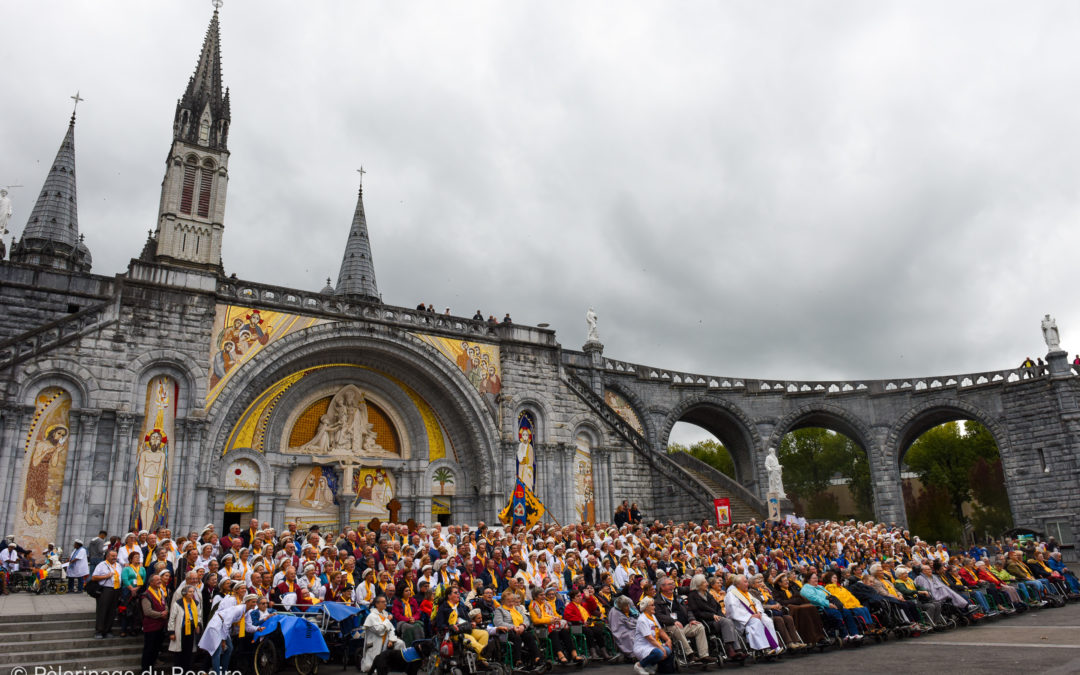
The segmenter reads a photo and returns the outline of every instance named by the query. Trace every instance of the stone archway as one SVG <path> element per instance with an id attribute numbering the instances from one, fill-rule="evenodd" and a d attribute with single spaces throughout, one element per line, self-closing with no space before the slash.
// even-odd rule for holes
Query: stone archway
<path id="1" fill-rule="evenodd" d="M 775 447 L 779 453 L 782 440 L 787 434 L 800 429 L 813 428 L 822 428 L 844 435 L 857 445 L 865 455 L 869 467 L 875 517 L 882 519 L 886 516 L 893 517 L 892 503 L 893 495 L 882 491 L 882 487 L 889 480 L 887 463 L 884 459 L 880 444 L 875 442 L 875 437 L 869 425 L 859 417 L 845 408 L 827 403 L 807 403 L 790 411 L 777 423 L 769 440 L 768 447 Z"/>
<path id="2" fill-rule="evenodd" d="M 735 467 L 736 481 L 753 492 L 757 493 L 759 459 L 757 455 L 762 446 L 761 439 L 750 419 L 740 408 L 725 400 L 714 396 L 704 395 L 684 400 L 669 412 L 657 434 L 661 453 L 666 448 L 672 429 L 677 422 L 682 421 L 697 425 L 715 436 L 727 448 Z"/>
<path id="3" fill-rule="evenodd" d="M 294 373 L 314 369 L 340 377 L 341 367 L 354 367 L 374 372 L 406 389 L 415 402 L 418 398 L 428 410 L 420 426 L 439 425 L 456 451 L 462 470 L 468 473 L 473 491 L 463 499 L 462 516 L 486 515 L 501 498 L 506 478 L 497 473 L 497 430 L 491 414 L 476 390 L 452 363 L 436 351 L 397 331 L 387 331 L 374 335 L 356 325 L 323 324 L 286 336 L 266 347 L 258 357 L 232 376 L 215 402 L 208 438 L 210 442 L 202 459 L 202 475 L 212 478 L 221 462 L 227 459 L 221 453 L 233 428 L 260 393 Z M 428 460 L 427 456 L 407 458 L 394 467 L 398 494 L 412 494 Z M 275 496 L 279 501 L 286 496 L 288 481 L 275 480 Z M 412 506 L 418 515 L 431 508 L 419 497 Z M 277 457 L 279 463 L 290 461 L 286 456 Z"/>
<path id="4" fill-rule="evenodd" d="M 906 454 L 916 440 L 930 429 L 945 423 L 957 421 L 974 421 L 984 426 L 993 437 L 1001 459 L 1004 476 L 1004 485 L 1014 519 L 1017 513 L 1016 496 L 1019 488 L 1009 480 L 1017 476 L 1020 462 L 1013 450 L 1007 428 L 998 418 L 986 410 L 964 401 L 956 400 L 930 400 L 910 408 L 890 427 L 884 446 L 885 460 L 895 467 L 896 481 L 900 482 L 900 471 Z M 906 508 L 901 494 L 900 508 L 906 524 Z"/>

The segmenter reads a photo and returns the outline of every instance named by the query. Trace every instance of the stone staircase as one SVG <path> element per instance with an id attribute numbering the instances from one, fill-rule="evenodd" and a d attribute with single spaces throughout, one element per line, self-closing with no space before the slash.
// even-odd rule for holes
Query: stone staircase
<path id="1" fill-rule="evenodd" d="M 35 358 L 59 346 L 76 340 L 116 322 L 117 318 L 116 300 L 110 299 L 48 323 L 4 341 L 0 342 L 0 370 L 4 370 L 29 359 Z"/>
<path id="2" fill-rule="evenodd" d="M 742 486 L 720 472 L 688 455 L 680 452 L 691 462 L 683 462 L 682 458 L 653 451 L 647 440 L 627 423 L 580 377 L 568 370 L 564 376 L 564 382 L 587 404 L 602 417 L 609 427 L 622 437 L 650 464 L 650 468 L 684 490 L 709 513 L 713 512 L 713 499 L 727 497 L 731 500 L 733 523 L 746 522 L 752 517 L 761 520 L 766 514 L 765 505 Z"/>
<path id="3" fill-rule="evenodd" d="M 730 502 L 732 521 L 736 523 L 743 523 L 754 517 L 758 522 L 767 516 L 767 508 L 765 504 L 727 475 L 687 453 L 681 451 L 667 456 L 706 486 L 714 498 L 728 498 Z"/>
<path id="4" fill-rule="evenodd" d="M 140 664 L 143 640 L 139 637 L 94 639 L 94 613 L 85 611 L 56 614 L 14 614 L 0 615 L 0 675 L 21 675 L 42 672 L 126 670 L 137 671 Z M 52 671 L 36 671 L 36 667 L 47 668 Z"/>

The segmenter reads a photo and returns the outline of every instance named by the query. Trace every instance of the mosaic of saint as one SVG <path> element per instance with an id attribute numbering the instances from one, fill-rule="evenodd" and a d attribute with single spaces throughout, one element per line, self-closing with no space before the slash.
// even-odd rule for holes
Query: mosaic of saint
<path id="1" fill-rule="evenodd" d="M 412 334 L 417 338 L 434 347 L 462 371 L 476 390 L 483 395 L 493 413 L 497 413 L 498 409 L 496 398 L 502 391 L 500 352 L 498 345 L 474 342 L 423 334 Z"/>
<path id="2" fill-rule="evenodd" d="M 72 400 L 70 394 L 58 387 L 48 387 L 35 398 L 35 412 L 24 447 L 24 470 L 15 523 L 15 534 L 20 545 L 38 555 L 47 549 L 47 544 L 55 540 L 61 503 L 64 473 L 69 445 L 69 416 Z"/>
<path id="3" fill-rule="evenodd" d="M 130 530 L 136 532 L 145 529 L 150 531 L 167 524 L 169 511 L 170 441 L 173 435 L 178 393 L 178 383 L 167 375 L 153 378 L 148 385 L 143 427 L 137 453 L 134 491 L 130 517 Z"/>
<path id="4" fill-rule="evenodd" d="M 535 426 L 535 418 L 531 412 L 523 411 L 518 415 L 518 445 L 516 453 L 516 476 L 530 490 L 535 490 L 535 474 L 536 460 L 534 444 Z"/>
<path id="5" fill-rule="evenodd" d="M 579 523 L 595 523 L 594 490 L 593 467 L 591 455 L 591 443 L 589 437 L 584 434 L 578 434 L 576 440 L 576 449 L 574 461 L 575 510 Z"/>

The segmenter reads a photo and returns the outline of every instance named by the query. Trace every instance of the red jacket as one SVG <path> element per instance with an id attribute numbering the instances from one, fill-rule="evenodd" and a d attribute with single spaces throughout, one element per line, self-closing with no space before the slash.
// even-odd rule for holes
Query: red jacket
<path id="1" fill-rule="evenodd" d="M 573 623 L 584 624 L 586 621 L 586 617 L 582 615 L 581 611 L 575 603 L 568 603 L 565 608 L 563 614 L 563 618 L 567 621 Z"/>

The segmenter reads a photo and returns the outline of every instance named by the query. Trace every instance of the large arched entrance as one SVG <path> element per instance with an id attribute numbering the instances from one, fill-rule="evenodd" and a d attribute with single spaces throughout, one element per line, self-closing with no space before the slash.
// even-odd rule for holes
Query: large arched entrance
<path id="1" fill-rule="evenodd" d="M 1008 437 L 994 418 L 973 406 L 927 405 L 908 413 L 890 436 L 903 485 L 903 496 L 908 525 L 914 534 L 928 541 L 967 542 L 997 537 L 1012 525 L 1012 511 L 1004 473 L 1002 441 Z"/>
<path id="2" fill-rule="evenodd" d="M 309 328 L 271 344 L 220 390 L 209 435 L 213 449 L 202 459 L 211 506 L 215 512 L 247 506 L 255 516 L 280 522 L 297 518 L 305 522 L 365 524 L 370 518 L 432 522 L 436 513 L 452 510 L 455 520 L 474 521 L 496 511 L 505 487 L 498 473 L 496 414 L 453 362 L 427 344 L 404 333 L 374 335 L 355 326 L 328 324 Z M 268 468 L 245 487 L 233 480 L 252 456 L 263 457 Z M 245 489 L 248 493 L 245 505 L 236 499 Z"/>
<path id="3" fill-rule="evenodd" d="M 839 408 L 804 407 L 789 414 L 778 426 L 773 438 L 779 460 L 782 465 L 785 491 L 799 514 L 810 518 L 823 519 L 855 518 L 861 520 L 873 518 L 876 510 L 866 427 L 861 420 Z"/>
<path id="4" fill-rule="evenodd" d="M 758 445 L 753 428 L 743 412 L 726 401 L 705 397 L 685 402 L 671 412 L 660 431 L 661 447 L 665 448 L 670 444 L 673 430 L 676 424 L 685 429 L 687 424 L 699 428 L 716 440 L 730 458 L 735 481 L 755 493 L 761 492 L 757 489 L 757 464 L 754 450 Z"/>

